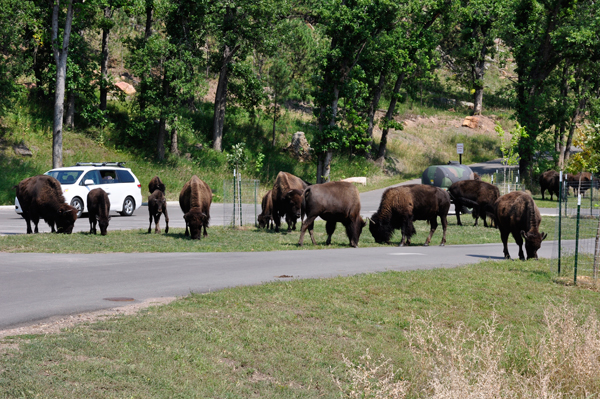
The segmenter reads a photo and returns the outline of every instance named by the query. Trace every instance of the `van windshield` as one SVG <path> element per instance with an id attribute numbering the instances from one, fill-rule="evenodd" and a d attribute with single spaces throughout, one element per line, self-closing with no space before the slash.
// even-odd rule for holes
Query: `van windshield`
<path id="1" fill-rule="evenodd" d="M 75 183 L 81 175 L 83 171 L 77 170 L 59 171 L 61 170 L 52 170 L 45 173 L 45 174 L 55 178 L 63 185 L 70 185 Z"/>

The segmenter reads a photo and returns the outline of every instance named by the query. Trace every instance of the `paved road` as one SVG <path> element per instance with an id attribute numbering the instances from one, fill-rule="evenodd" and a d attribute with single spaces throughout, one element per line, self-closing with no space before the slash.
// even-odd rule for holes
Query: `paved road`
<path id="1" fill-rule="evenodd" d="M 114 307 L 115 303 L 103 298 L 128 297 L 138 301 L 164 296 L 182 296 L 194 292 L 206 292 L 241 285 L 251 285 L 281 279 L 277 276 L 292 276 L 296 278 L 318 278 L 390 270 L 405 270 L 453 267 L 478 262 L 485 259 L 502 259 L 502 244 L 485 244 L 485 245 L 386 247 L 349 249 L 231 253 L 184 253 L 84 254 L 18 254 L 0 253 L 0 329 L 32 323 L 52 316 L 74 314 L 88 311 Z M 553 244 L 545 242 L 538 254 L 542 257 L 551 257 Z M 518 252 L 517 244 L 510 244 L 509 250 L 515 258 Z"/>

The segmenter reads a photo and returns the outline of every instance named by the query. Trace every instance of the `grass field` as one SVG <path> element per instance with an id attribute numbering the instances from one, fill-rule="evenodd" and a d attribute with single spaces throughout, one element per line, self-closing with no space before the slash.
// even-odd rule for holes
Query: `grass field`
<path id="1" fill-rule="evenodd" d="M 41 234 L 17 235 L 0 237 L 0 252 L 11 252 L 109 253 L 114 252 L 228 252 L 261 251 L 338 248 L 346 248 L 349 244 L 343 227 L 339 224 L 332 238 L 332 245 L 328 247 L 324 245 L 326 239 L 325 222 L 315 222 L 315 239 L 318 245 L 313 246 L 307 231 L 303 247 L 298 247 L 299 231 L 277 233 L 252 227 L 238 228 L 234 229 L 220 226 L 209 227 L 209 236 L 196 241 L 184 236 L 184 229 L 170 229 L 169 234 L 148 234 L 146 230 L 111 231 L 109 225 L 109 231 L 106 236 L 77 233 L 66 235 L 46 233 Z M 462 226 L 457 226 L 455 217 L 449 216 L 447 232 L 447 245 L 478 244 L 500 242 L 500 235 L 497 229 L 482 227 L 482 223 L 475 227 L 470 217 L 465 218 Z M 425 221 L 416 221 L 415 226 L 417 233 L 412 239 L 412 245 L 423 245 L 429 233 L 430 226 Z M 359 247 L 382 246 L 375 242 L 366 225 L 359 240 Z M 554 235 L 555 221 L 551 216 L 542 219 L 541 230 L 548 233 L 551 240 Z M 432 238 L 431 245 L 440 245 L 442 234 L 442 228 L 440 224 Z M 400 231 L 396 231 L 390 242 L 395 245 L 399 244 L 401 237 Z"/>
<path id="2" fill-rule="evenodd" d="M 600 293 L 557 284 L 546 261 L 487 262 L 451 269 L 405 272 L 389 272 L 328 279 L 286 281 L 224 290 L 202 295 L 193 294 L 168 305 L 146 309 L 136 316 L 123 316 L 68 329 L 59 334 L 14 336 L 0 340 L 0 397 L 89 398 L 347 398 L 385 397 L 406 398 L 479 397 L 594 397 L 600 390 L 599 344 L 600 331 L 596 314 L 600 309 Z"/>

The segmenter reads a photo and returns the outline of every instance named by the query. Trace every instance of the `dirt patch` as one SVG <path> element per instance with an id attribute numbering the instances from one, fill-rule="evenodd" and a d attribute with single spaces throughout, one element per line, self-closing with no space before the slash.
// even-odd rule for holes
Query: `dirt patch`
<path id="1" fill-rule="evenodd" d="M 167 304 L 177 299 L 176 297 L 163 297 L 159 298 L 150 298 L 138 303 L 107 309 L 55 318 L 34 324 L 10 329 L 0 330 L 0 339 L 8 336 L 27 335 L 52 334 L 60 332 L 62 329 L 71 327 L 83 323 L 91 323 L 111 317 L 119 315 L 130 315 L 135 314 L 139 311 L 148 307 Z M 13 344 L 1 344 L 0 349 L 7 345 Z"/>

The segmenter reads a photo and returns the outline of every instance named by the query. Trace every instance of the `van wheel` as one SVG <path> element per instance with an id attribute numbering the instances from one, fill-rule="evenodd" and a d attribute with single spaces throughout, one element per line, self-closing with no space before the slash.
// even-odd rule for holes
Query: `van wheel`
<path id="1" fill-rule="evenodd" d="M 77 210 L 77 218 L 80 218 L 82 214 L 84 207 L 83 201 L 78 197 L 74 197 L 76 198 L 73 198 L 70 204 L 72 206 Z"/>
<path id="2" fill-rule="evenodd" d="M 135 209 L 135 202 L 133 198 L 129 196 L 124 200 L 123 205 L 123 210 L 119 213 L 123 216 L 132 216 Z"/>

